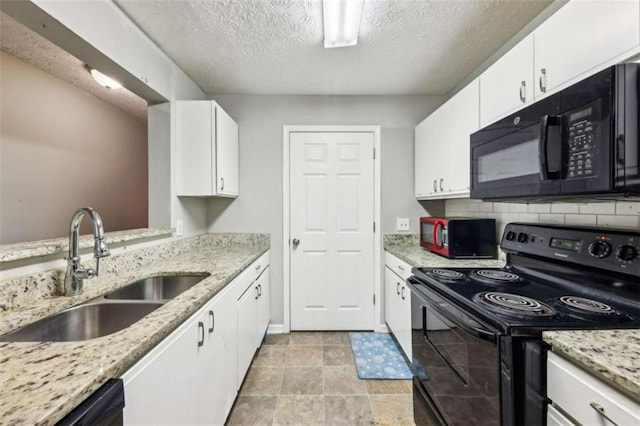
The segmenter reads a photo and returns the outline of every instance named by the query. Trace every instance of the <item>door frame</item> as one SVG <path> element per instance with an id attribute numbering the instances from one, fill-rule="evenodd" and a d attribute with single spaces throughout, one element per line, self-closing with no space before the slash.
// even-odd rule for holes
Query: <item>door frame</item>
<path id="1" fill-rule="evenodd" d="M 374 331 L 379 332 L 387 330 L 382 324 L 383 289 L 382 284 L 382 255 L 381 210 L 381 129 L 379 125 L 283 125 L 283 132 L 283 262 L 283 327 L 282 332 L 286 333 L 290 332 L 290 314 L 291 310 L 290 301 L 290 173 L 290 134 L 298 132 L 338 132 L 342 133 L 355 132 L 360 133 L 365 132 L 372 133 L 374 137 L 374 220 L 375 224 L 374 239 L 374 295 L 375 299 L 374 314 Z"/>

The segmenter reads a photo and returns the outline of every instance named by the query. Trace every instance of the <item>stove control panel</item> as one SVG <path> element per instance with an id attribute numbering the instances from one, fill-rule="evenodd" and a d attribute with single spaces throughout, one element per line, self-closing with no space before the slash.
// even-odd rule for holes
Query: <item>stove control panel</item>
<path id="1" fill-rule="evenodd" d="M 506 252 L 536 255 L 582 265 L 588 265 L 603 269 L 636 275 L 640 278 L 640 233 L 626 230 L 602 229 L 582 227 L 569 227 L 549 225 L 516 223 L 511 223 L 506 226 L 500 247 Z"/>

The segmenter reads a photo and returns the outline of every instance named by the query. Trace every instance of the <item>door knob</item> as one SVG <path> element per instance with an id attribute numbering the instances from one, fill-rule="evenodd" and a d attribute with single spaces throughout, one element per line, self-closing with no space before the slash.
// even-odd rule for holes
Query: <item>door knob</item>
<path id="1" fill-rule="evenodd" d="M 300 244 L 300 240 L 296 238 L 295 237 L 292 241 L 293 246 L 296 247 Z"/>

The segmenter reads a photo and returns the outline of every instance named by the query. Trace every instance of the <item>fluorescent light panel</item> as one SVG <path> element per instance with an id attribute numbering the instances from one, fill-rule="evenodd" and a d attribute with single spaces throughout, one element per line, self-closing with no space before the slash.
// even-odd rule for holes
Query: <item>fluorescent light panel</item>
<path id="1" fill-rule="evenodd" d="M 324 47 L 328 48 L 345 47 L 357 45 L 360 24 L 364 0 L 323 0 L 324 38 Z"/>

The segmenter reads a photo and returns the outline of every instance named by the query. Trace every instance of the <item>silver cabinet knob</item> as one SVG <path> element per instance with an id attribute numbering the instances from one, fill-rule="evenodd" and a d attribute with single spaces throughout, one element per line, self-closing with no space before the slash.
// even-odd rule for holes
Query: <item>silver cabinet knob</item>
<path id="1" fill-rule="evenodd" d="M 292 241 L 293 246 L 296 247 L 300 244 L 300 240 L 296 238 L 295 237 Z"/>
<path id="2" fill-rule="evenodd" d="M 545 68 L 541 68 L 540 72 L 539 83 L 540 91 L 544 93 L 547 89 L 547 77 L 546 70 Z"/>

